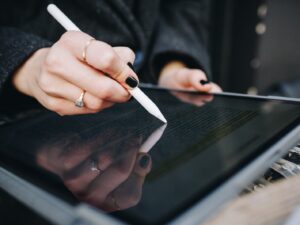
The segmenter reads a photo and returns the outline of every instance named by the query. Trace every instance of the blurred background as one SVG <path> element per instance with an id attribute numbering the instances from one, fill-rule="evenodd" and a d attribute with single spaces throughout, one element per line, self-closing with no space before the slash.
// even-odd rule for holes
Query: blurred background
<path id="1" fill-rule="evenodd" d="M 225 91 L 253 94 L 274 95 L 293 97 L 300 97 L 300 12 L 300 0 L 257 0 L 245 1 L 233 0 L 219 1 L 215 0 L 212 9 L 212 26 L 211 49 L 213 76 L 215 81 L 220 84 Z"/>

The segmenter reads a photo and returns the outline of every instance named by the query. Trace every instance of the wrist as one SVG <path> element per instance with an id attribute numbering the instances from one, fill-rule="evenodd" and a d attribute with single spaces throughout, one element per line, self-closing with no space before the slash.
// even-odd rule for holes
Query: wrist
<path id="1" fill-rule="evenodd" d="M 172 61 L 166 64 L 165 65 L 161 70 L 160 74 L 159 75 L 159 80 L 161 80 L 165 75 L 170 74 L 177 70 L 182 68 L 186 68 L 186 66 L 183 62 L 179 61 Z"/>
<path id="2" fill-rule="evenodd" d="M 181 68 L 185 68 L 186 66 L 185 64 L 180 61 L 172 61 L 168 63 L 161 69 L 161 71 L 159 77 L 163 76 L 165 74 L 172 72 Z"/>

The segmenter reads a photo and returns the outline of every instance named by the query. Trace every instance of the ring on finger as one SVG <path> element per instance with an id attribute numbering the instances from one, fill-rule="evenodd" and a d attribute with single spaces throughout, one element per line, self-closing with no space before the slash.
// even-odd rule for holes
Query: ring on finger
<path id="1" fill-rule="evenodd" d="M 91 164 L 92 164 L 91 168 L 90 169 L 91 171 L 95 171 L 99 173 L 102 173 L 104 171 L 100 169 L 95 160 L 92 160 Z"/>
<path id="2" fill-rule="evenodd" d="M 84 62 L 86 62 L 87 50 L 89 46 L 92 42 L 92 41 L 96 40 L 93 38 L 89 40 L 88 40 L 85 45 L 82 53 L 82 58 Z"/>
<path id="3" fill-rule="evenodd" d="M 75 100 L 75 106 L 80 108 L 84 107 L 84 102 L 83 99 L 84 101 L 84 96 L 86 92 L 87 91 L 82 91 L 78 99 Z"/>

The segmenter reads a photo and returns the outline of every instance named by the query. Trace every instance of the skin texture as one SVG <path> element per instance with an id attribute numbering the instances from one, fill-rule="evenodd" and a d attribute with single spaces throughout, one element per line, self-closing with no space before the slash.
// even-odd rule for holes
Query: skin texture
<path id="1" fill-rule="evenodd" d="M 130 96 L 128 89 L 132 89 L 126 82 L 127 77 L 132 77 L 138 81 L 137 74 L 126 64 L 129 62 L 133 63 L 135 59 L 135 55 L 133 51 L 126 47 L 113 47 L 103 42 L 95 40 L 90 42 L 86 51 L 86 60 L 83 60 L 82 54 L 86 44 L 92 37 L 82 32 L 72 31 L 68 31 L 50 48 L 44 48 L 37 51 L 28 59 L 14 75 L 13 79 L 13 83 L 17 90 L 26 95 L 33 97 L 46 108 L 61 115 L 70 115 L 95 113 L 112 106 L 113 104 L 125 102 L 129 100 Z M 200 80 L 206 80 L 206 76 L 201 70 L 193 69 L 188 69 L 185 65 L 180 62 L 171 62 L 162 69 L 159 80 L 159 85 L 168 88 L 195 90 L 206 92 L 217 92 L 222 90 L 217 85 L 212 83 L 204 85 L 199 84 Z M 84 89 L 85 90 L 84 101 L 85 106 L 81 108 L 76 107 L 74 103 Z"/>

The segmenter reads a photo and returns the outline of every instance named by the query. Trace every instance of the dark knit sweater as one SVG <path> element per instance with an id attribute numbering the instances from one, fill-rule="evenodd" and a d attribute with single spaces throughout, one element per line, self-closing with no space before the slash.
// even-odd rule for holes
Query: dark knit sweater
<path id="1" fill-rule="evenodd" d="M 209 10 L 209 0 L 84 0 L 63 0 L 58 1 L 51 1 L 58 5 L 83 31 L 98 39 L 106 42 L 114 46 L 128 46 L 137 52 L 141 52 L 143 56 L 142 62 L 138 70 L 141 81 L 156 83 L 158 73 L 162 66 L 170 60 L 179 59 L 186 63 L 189 67 L 202 69 L 209 74 L 209 58 L 206 51 Z M 44 0 L 11 0 L 0 7 L 0 95 L 12 99 L 12 87 L 10 83 L 10 78 L 14 73 L 31 54 L 40 48 L 51 46 L 60 37 L 64 30 L 46 11 L 46 7 L 49 1 Z"/>

